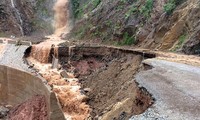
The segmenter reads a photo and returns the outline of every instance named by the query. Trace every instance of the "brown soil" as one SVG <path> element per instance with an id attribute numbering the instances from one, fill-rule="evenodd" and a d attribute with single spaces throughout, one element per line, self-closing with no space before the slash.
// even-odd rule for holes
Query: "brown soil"
<path id="1" fill-rule="evenodd" d="M 74 68 L 75 66 L 75 72 L 76 76 L 82 75 L 81 76 L 89 75 L 93 72 L 99 68 L 103 67 L 104 65 L 105 67 L 105 63 L 97 60 L 95 58 L 91 57 L 92 58 L 87 58 L 83 60 L 76 61 L 72 61 L 71 64 Z"/>
<path id="2" fill-rule="evenodd" d="M 45 96 L 39 95 L 35 95 L 37 96 L 34 96 L 30 99 L 19 105 L 15 107 L 9 112 L 8 116 L 9 120 L 48 120 L 47 109 L 46 103 Z"/>
<path id="3" fill-rule="evenodd" d="M 89 88 L 90 91 L 88 91 L 85 94 L 89 96 L 89 100 L 88 103 L 92 108 L 91 117 L 94 118 L 102 118 L 100 119 L 105 120 L 118 119 L 122 114 L 124 118 L 127 119 L 132 115 L 135 114 L 139 114 L 143 112 L 151 105 L 153 101 L 152 102 L 151 96 L 146 93 L 147 92 L 142 91 L 139 89 L 134 81 L 134 74 L 138 71 L 140 63 L 141 63 L 142 57 L 138 55 L 128 55 L 125 57 L 121 57 L 123 58 L 116 59 L 108 63 L 108 67 L 104 67 L 94 72 L 86 78 L 81 80 L 82 86 L 84 88 Z M 78 66 L 77 64 L 78 68 L 79 70 L 79 64 Z M 84 60 L 87 61 L 88 59 Z"/>

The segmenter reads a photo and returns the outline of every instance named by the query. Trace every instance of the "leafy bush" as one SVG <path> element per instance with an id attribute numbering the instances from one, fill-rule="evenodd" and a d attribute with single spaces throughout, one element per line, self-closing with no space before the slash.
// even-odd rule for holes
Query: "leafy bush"
<path id="1" fill-rule="evenodd" d="M 101 0 L 93 0 L 92 3 L 95 9 L 101 2 Z"/>
<path id="2" fill-rule="evenodd" d="M 122 41 L 121 45 L 131 45 L 135 43 L 135 40 L 133 36 L 130 36 L 126 31 L 123 36 L 123 43 Z"/>
<path id="3" fill-rule="evenodd" d="M 174 48 L 172 48 L 171 52 L 172 50 L 172 52 L 177 50 L 177 49 L 181 48 L 183 44 L 187 38 L 187 34 L 185 33 L 183 34 L 180 36 L 179 35 L 179 39 L 177 40 L 179 40 L 177 44 L 176 44 Z"/>
<path id="4" fill-rule="evenodd" d="M 135 11 L 136 13 L 138 9 L 134 6 L 136 5 L 132 5 L 130 9 L 126 12 L 125 17 L 125 19 L 129 18 L 131 14 L 135 13 Z"/>
<path id="5" fill-rule="evenodd" d="M 72 4 L 72 6 L 73 14 L 75 18 L 79 18 L 77 17 L 80 16 L 81 12 L 81 9 L 79 9 L 80 5 L 79 0 L 71 0 Z"/>
<path id="6" fill-rule="evenodd" d="M 168 15 L 171 14 L 176 7 L 175 2 L 169 2 L 164 5 L 164 10 Z M 173 0 L 171 0 L 171 1 L 172 1 Z"/>
<path id="7" fill-rule="evenodd" d="M 144 15 L 145 17 L 149 17 L 151 12 L 153 8 L 153 2 L 155 1 L 151 0 L 146 0 L 146 2 L 144 6 L 142 6 L 141 10 L 140 8 L 140 13 Z"/>
<path id="8" fill-rule="evenodd" d="M 185 1 L 186 0 L 169 0 L 164 6 L 164 8 L 163 8 L 165 12 L 169 15 L 171 14 L 176 7 L 178 5 L 179 5 Z"/>

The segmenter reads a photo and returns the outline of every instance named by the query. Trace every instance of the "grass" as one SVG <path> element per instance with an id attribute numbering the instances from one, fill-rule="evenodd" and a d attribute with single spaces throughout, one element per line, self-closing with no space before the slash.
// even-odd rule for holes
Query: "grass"
<path id="1" fill-rule="evenodd" d="M 6 37 L 6 34 L 4 32 L 0 32 L 0 37 Z"/>
<path id="2" fill-rule="evenodd" d="M 186 34 L 182 34 L 179 38 L 178 40 L 179 40 L 175 47 L 174 48 L 173 47 L 171 51 L 173 52 L 180 48 L 181 48 L 187 37 L 187 35 Z"/>
<path id="3" fill-rule="evenodd" d="M 130 36 L 126 31 L 123 36 L 123 41 L 118 43 L 118 45 L 130 45 L 135 44 L 135 40 L 134 36 Z"/>

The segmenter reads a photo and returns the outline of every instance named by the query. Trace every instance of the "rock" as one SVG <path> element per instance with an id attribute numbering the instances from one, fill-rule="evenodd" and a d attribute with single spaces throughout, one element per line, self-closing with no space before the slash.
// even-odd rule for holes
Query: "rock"
<path id="1" fill-rule="evenodd" d="M 86 93 L 93 91 L 89 88 L 85 88 L 82 90 Z"/>
<path id="2" fill-rule="evenodd" d="M 60 75 L 65 78 L 75 78 L 75 76 L 71 73 L 69 73 L 64 70 L 60 72 Z"/>
<path id="3" fill-rule="evenodd" d="M 3 106 L 0 106 L 0 118 L 2 118 L 6 117 L 9 111 L 9 109 Z"/>

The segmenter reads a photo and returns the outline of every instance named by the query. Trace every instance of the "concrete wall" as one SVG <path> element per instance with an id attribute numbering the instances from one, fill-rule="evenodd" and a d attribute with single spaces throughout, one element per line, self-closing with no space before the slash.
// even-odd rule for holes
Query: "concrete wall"
<path id="1" fill-rule="evenodd" d="M 50 120 L 63 120 L 65 119 L 60 106 L 57 99 L 55 94 L 52 92 L 48 86 L 46 86 L 44 82 L 45 80 L 40 77 L 37 77 L 25 72 L 12 68 L 5 66 L 0 65 L 0 103 L 3 103 L 12 105 L 16 105 L 21 103 L 30 98 L 34 95 L 38 95 L 38 94 L 46 96 L 47 106 Z"/>

